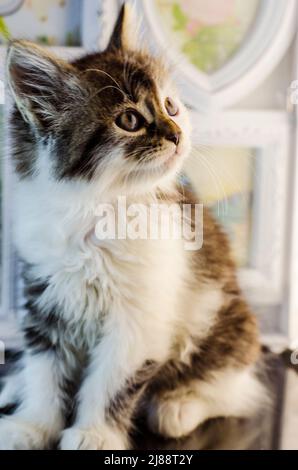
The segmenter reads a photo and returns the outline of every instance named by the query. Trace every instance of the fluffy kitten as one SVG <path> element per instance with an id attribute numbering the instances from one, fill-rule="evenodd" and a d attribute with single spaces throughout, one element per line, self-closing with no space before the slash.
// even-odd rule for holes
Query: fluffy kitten
<path id="1" fill-rule="evenodd" d="M 19 375 L 9 380 L 0 404 L 8 403 L 14 384 L 20 396 L 20 404 L 14 414 L 0 420 L 0 449 L 45 449 L 59 440 L 61 449 L 124 449 L 130 446 L 129 435 L 133 418 L 139 410 L 147 414 L 148 425 L 155 431 L 169 437 L 180 437 L 189 433 L 208 418 L 220 416 L 243 416 L 252 412 L 262 392 L 255 368 L 259 355 L 258 335 L 255 321 L 240 293 L 226 237 L 208 213 L 204 212 L 204 244 L 200 251 L 186 251 L 182 240 L 95 240 L 96 208 L 102 202 L 116 205 L 117 195 L 127 196 L 127 201 L 148 204 L 162 200 L 163 204 L 197 202 L 195 196 L 177 184 L 176 176 L 190 150 L 190 127 L 188 115 L 162 63 L 138 48 L 129 7 L 123 6 L 107 50 L 67 63 L 28 42 L 17 41 L 10 44 L 7 60 L 8 80 L 16 105 L 12 117 L 13 159 L 17 176 L 15 240 L 18 251 L 25 264 L 25 290 L 27 312 L 23 326 L 26 349 Z"/>

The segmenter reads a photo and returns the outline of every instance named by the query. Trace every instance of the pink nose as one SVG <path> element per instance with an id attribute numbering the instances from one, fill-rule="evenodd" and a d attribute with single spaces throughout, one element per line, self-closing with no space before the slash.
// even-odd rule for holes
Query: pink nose
<path id="1" fill-rule="evenodd" d="M 166 140 L 168 140 L 172 142 L 173 142 L 177 147 L 180 141 L 180 133 L 176 132 L 178 133 L 169 133 L 169 134 L 165 136 Z"/>

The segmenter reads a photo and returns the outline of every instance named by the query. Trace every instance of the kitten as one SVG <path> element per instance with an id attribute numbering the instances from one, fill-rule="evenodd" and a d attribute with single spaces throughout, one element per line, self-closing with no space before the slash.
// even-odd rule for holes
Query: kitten
<path id="1" fill-rule="evenodd" d="M 264 390 L 255 373 L 260 351 L 256 323 L 240 292 L 226 237 L 207 211 L 204 211 L 204 243 L 201 250 L 186 251 L 182 239 L 161 240 L 101 239 L 94 237 L 97 206 L 102 203 L 116 204 L 118 195 L 149 207 L 151 203 L 178 204 L 198 202 L 190 190 L 177 184 L 177 174 L 190 151 L 190 125 L 189 118 L 164 65 L 146 51 L 138 49 L 132 10 L 124 4 L 106 51 L 67 63 L 29 42 L 15 41 L 9 47 L 7 59 L 8 80 L 16 105 L 12 118 L 13 160 L 17 177 L 15 239 L 18 251 L 25 264 L 24 275 L 27 313 L 23 323 L 26 350 L 19 375 L 7 383 L 11 394 L 19 392 L 20 404 L 14 414 L 0 420 L 0 449 L 46 449 L 59 440 L 61 449 L 125 449 L 129 447 L 132 421 L 138 412 L 146 413 L 148 425 L 156 432 L 168 437 L 177 438 L 188 434 L 208 418 L 220 416 L 246 416 L 252 412 Z M 4 388 L 1 404 L 9 399 Z"/>

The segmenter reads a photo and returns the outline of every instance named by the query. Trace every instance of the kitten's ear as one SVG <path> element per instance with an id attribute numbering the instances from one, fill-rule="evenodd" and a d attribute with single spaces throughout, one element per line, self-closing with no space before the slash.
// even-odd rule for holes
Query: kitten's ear
<path id="1" fill-rule="evenodd" d="M 107 50 L 115 49 L 122 50 L 134 50 L 139 48 L 139 27 L 140 23 L 137 16 L 134 6 L 130 3 L 124 3 L 121 9 L 112 34 L 109 43 Z"/>
<path id="2" fill-rule="evenodd" d="M 7 75 L 7 80 L 18 108 L 22 115 L 25 121 L 33 125 L 38 128 L 45 129 L 55 124 L 56 120 L 67 108 L 72 100 L 77 99 L 80 94 L 80 86 L 78 77 L 75 76 L 72 66 L 45 51 L 44 49 L 26 41 L 13 41 L 8 48 L 6 67 Z"/>

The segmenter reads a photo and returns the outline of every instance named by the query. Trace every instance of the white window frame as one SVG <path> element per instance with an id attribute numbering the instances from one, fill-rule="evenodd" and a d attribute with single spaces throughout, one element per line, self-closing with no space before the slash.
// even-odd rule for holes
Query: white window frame
<path id="1" fill-rule="evenodd" d="M 288 259 L 289 268 L 288 272 L 289 284 L 288 315 L 288 319 L 287 326 L 288 330 L 290 347 L 296 350 L 298 349 L 298 104 L 292 103 L 290 99 L 290 103 L 293 107 L 293 113 L 295 117 L 295 146 L 294 157 L 291 167 L 291 202 L 290 209 L 292 212 L 292 217 L 289 236 L 289 245 L 290 247 Z M 296 37 L 295 58 L 296 58 L 293 71 L 293 80 L 298 81 L 298 33 Z"/>
<path id="2" fill-rule="evenodd" d="M 152 47 L 160 51 L 166 51 L 169 61 L 175 64 L 184 100 L 191 105 L 196 102 L 196 109 L 203 112 L 230 107 L 255 89 L 273 70 L 283 56 L 290 45 L 297 30 L 297 0 L 261 0 L 256 21 L 244 44 L 226 64 L 217 71 L 209 75 L 201 72 L 173 47 L 164 32 L 159 13 L 153 0 L 128 0 L 135 5 L 144 18 L 143 25 L 146 33 L 146 38 Z M 105 47 L 114 25 L 122 0 L 93 0 L 94 16 L 98 17 L 98 21 L 94 26 L 100 25 L 101 36 L 90 33 L 83 34 L 89 47 L 91 45 L 87 38 L 98 37 L 96 46 L 101 49 Z M 85 25 L 85 30 L 90 29 L 90 23 Z"/>
<path id="3" fill-rule="evenodd" d="M 246 112 L 228 111 L 205 117 L 193 111 L 192 115 L 193 135 L 193 144 L 219 147 L 230 146 L 255 148 L 260 151 L 260 158 L 255 159 L 257 166 L 257 179 L 255 188 L 253 214 L 252 252 L 251 263 L 253 267 L 240 269 L 239 274 L 240 283 L 252 303 L 260 306 L 275 305 L 282 302 L 285 290 L 285 266 L 288 204 L 289 159 L 291 146 L 291 136 L 292 122 L 291 115 L 285 112 Z"/>

